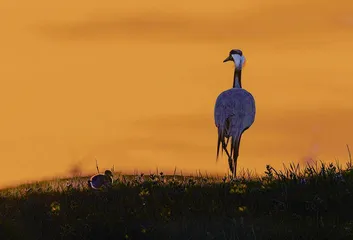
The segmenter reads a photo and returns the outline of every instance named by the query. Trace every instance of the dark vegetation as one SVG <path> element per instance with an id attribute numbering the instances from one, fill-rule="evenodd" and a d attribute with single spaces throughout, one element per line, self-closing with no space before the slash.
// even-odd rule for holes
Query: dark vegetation
<path id="1" fill-rule="evenodd" d="M 205 239 L 330 239 L 353 239 L 353 169 L 350 161 L 344 170 L 336 164 L 317 163 L 300 169 L 298 165 L 293 164 L 279 172 L 267 165 L 264 176 L 243 176 L 233 179 L 226 177 L 222 179 L 203 176 L 190 177 L 176 176 L 165 176 L 161 173 L 154 175 L 116 176 L 116 180 L 112 187 L 96 191 L 87 188 L 87 177 L 58 180 L 25 185 L 0 191 L 0 239 Z"/>

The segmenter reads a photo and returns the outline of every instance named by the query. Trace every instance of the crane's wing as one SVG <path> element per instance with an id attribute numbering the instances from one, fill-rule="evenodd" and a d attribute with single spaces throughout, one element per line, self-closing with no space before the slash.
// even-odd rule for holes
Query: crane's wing
<path id="1" fill-rule="evenodd" d="M 243 131 L 250 127 L 254 121 L 255 117 L 255 102 L 253 97 L 250 93 L 243 89 L 239 88 L 232 88 L 221 93 L 218 97 L 216 101 L 215 108 L 214 112 L 215 124 L 218 129 L 217 157 L 218 159 L 219 151 L 219 147 L 221 143 L 225 145 L 225 139 L 232 137 L 231 148 L 231 156 L 233 151 L 239 148 L 239 144 L 241 135 Z"/>

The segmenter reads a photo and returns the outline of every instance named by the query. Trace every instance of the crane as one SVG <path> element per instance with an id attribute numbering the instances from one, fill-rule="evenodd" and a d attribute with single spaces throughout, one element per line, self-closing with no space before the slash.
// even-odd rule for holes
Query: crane
<path id="1" fill-rule="evenodd" d="M 242 70 L 246 60 L 241 50 L 237 49 L 233 49 L 229 52 L 229 56 L 222 62 L 234 61 L 235 66 L 233 82 L 233 87 L 221 93 L 216 100 L 214 112 L 215 124 L 218 129 L 217 156 L 217 161 L 219 156 L 219 148 L 222 143 L 222 154 L 224 150 L 228 157 L 229 168 L 230 168 L 233 177 L 236 177 L 236 173 L 237 161 L 239 154 L 240 141 L 243 133 L 252 125 L 255 119 L 255 100 L 251 93 L 242 88 L 241 78 Z M 229 139 L 231 143 L 230 152 L 227 149 Z"/>

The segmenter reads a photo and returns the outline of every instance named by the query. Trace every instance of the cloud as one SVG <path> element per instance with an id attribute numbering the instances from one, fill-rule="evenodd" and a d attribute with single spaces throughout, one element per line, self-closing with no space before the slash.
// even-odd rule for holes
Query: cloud
<path id="1" fill-rule="evenodd" d="M 319 155 L 319 152 L 340 152 L 341 148 L 348 142 L 353 134 L 353 130 L 350 126 L 353 121 L 353 112 L 349 109 L 329 109 L 311 110 L 297 110 L 275 111 L 269 112 L 265 115 L 258 114 L 254 124 L 246 133 L 243 140 L 247 142 L 247 146 L 243 144 L 242 148 L 248 148 L 250 144 L 256 151 L 251 151 L 254 156 L 279 154 L 284 155 L 290 152 L 301 152 L 303 157 L 315 157 Z M 192 115 L 179 115 L 150 118 L 141 119 L 132 123 L 133 127 L 142 137 L 137 136 L 130 141 L 136 143 L 135 148 L 148 148 L 158 151 L 158 149 L 164 149 L 177 152 L 194 152 L 198 153 L 205 152 L 211 154 L 216 147 L 216 128 L 214 124 L 212 115 L 198 114 Z"/>
<path id="2" fill-rule="evenodd" d="M 135 120 L 130 123 L 138 128 L 143 128 L 147 126 L 155 131 L 178 130 L 185 129 L 201 129 L 208 128 L 211 121 L 213 125 L 213 115 L 199 114 L 185 114 L 181 115 L 166 115 Z"/>
<path id="3" fill-rule="evenodd" d="M 197 144 L 192 142 L 187 139 L 174 139 L 173 137 L 167 138 L 163 138 L 156 136 L 147 135 L 137 138 L 129 138 L 123 140 L 123 144 L 126 145 L 131 146 L 131 149 L 144 150 L 149 150 L 167 152 L 175 154 L 186 152 L 192 153 L 193 152 L 201 152 L 210 150 L 209 146 L 202 144 Z"/>
<path id="4" fill-rule="evenodd" d="M 353 131 L 353 129 L 345 129 L 345 127 L 349 127 L 351 122 L 353 121 L 353 113 L 350 109 L 334 108 L 322 108 L 318 109 L 300 109 L 278 110 L 267 110 L 266 114 L 262 112 L 258 111 L 253 127 L 256 127 L 259 131 L 268 133 L 273 132 L 273 133 L 285 131 L 292 134 L 301 134 L 309 131 L 311 132 L 322 133 L 322 131 Z M 205 131 L 215 128 L 213 116 L 213 113 L 209 114 L 195 114 L 169 115 L 146 118 L 139 119 L 131 122 L 134 128 L 141 130 L 149 130 L 155 133 L 162 133 L 170 131 L 192 131 L 196 132 Z M 332 125 L 331 129 L 323 129 L 320 127 Z M 298 129 L 302 129 L 304 132 L 298 132 Z"/>
<path id="5" fill-rule="evenodd" d="M 337 17 L 337 13 L 327 8 L 321 2 L 319 6 L 308 3 L 291 5 L 281 4 L 274 5 L 272 4 L 259 8 L 253 8 L 246 11 L 236 11 L 222 14 L 215 12 L 206 16 L 195 13 L 189 15 L 182 12 L 171 13 L 159 11 L 147 11 L 138 13 L 134 12 L 123 15 L 119 13 L 111 14 L 105 12 L 85 19 L 81 21 L 75 21 L 64 23 L 48 23 L 38 26 L 41 33 L 54 38 L 76 40 L 115 39 L 128 39 L 132 41 L 181 41 L 186 40 L 190 41 L 194 40 L 199 42 L 206 41 L 208 42 L 241 41 L 245 39 L 252 41 L 263 41 L 277 39 L 291 39 L 302 33 L 314 33 L 312 32 L 325 33 L 335 31 L 344 26 L 338 21 L 332 21 L 333 18 Z M 316 39 L 317 41 L 306 39 L 308 44 L 317 44 L 320 39 Z"/>

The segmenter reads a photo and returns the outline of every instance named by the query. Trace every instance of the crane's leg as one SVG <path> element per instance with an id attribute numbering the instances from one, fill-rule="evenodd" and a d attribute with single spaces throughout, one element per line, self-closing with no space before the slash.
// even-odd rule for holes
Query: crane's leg
<path id="1" fill-rule="evenodd" d="M 232 173 L 233 178 L 237 177 L 236 176 L 237 165 L 237 161 L 239 154 L 239 147 L 240 145 L 241 133 L 239 137 L 232 137 L 231 144 L 231 152 L 228 160 L 230 169 Z"/>
<path id="2" fill-rule="evenodd" d="M 230 171 L 231 169 L 232 176 L 234 179 L 234 161 L 232 157 L 229 157 L 228 160 Z"/>
<path id="3" fill-rule="evenodd" d="M 231 156 L 232 152 L 230 155 L 227 149 L 227 145 L 223 142 L 222 141 L 222 146 L 228 157 L 228 161 L 229 167 L 231 171 L 233 176 L 234 176 L 234 169 L 233 171 L 234 167 L 234 162 Z"/>
<path id="4" fill-rule="evenodd" d="M 227 150 L 228 142 L 229 142 L 229 138 L 228 136 L 226 143 L 224 143 L 226 144 L 222 143 L 222 147 L 224 151 L 226 151 L 228 157 L 228 159 L 230 155 L 229 154 Z M 223 155 L 223 150 L 222 153 Z"/>
<path id="5" fill-rule="evenodd" d="M 234 160 L 234 150 L 235 142 L 233 136 L 231 140 L 231 145 L 230 149 L 231 149 L 230 155 L 228 160 L 229 166 L 230 169 L 232 173 L 232 175 L 233 179 L 235 175 L 234 170 L 235 163 Z"/>
<path id="6" fill-rule="evenodd" d="M 231 160 L 232 158 L 231 157 L 231 153 L 230 155 L 227 149 L 227 145 L 223 142 L 225 141 L 222 142 L 222 147 L 223 149 L 226 153 L 228 157 L 228 160 L 229 166 L 232 172 Z"/>
<path id="7" fill-rule="evenodd" d="M 228 157 L 228 158 L 232 158 L 231 157 L 227 149 L 227 146 L 223 140 L 222 143 L 222 147 L 223 149 L 226 153 Z"/>
<path id="8" fill-rule="evenodd" d="M 233 178 L 237 177 L 236 176 L 237 164 L 238 154 L 235 153 L 233 156 L 232 162 L 233 164 L 233 173 L 232 171 L 233 175 Z"/>
<path id="9" fill-rule="evenodd" d="M 237 161 L 239 156 L 240 140 L 241 142 L 242 133 L 241 133 L 238 139 L 238 140 L 235 141 L 235 144 L 233 152 L 233 159 L 234 169 L 233 176 L 236 177 Z"/>
<path id="10" fill-rule="evenodd" d="M 227 141 L 225 145 L 227 148 L 228 144 L 230 137 L 229 138 L 228 136 Z"/>

